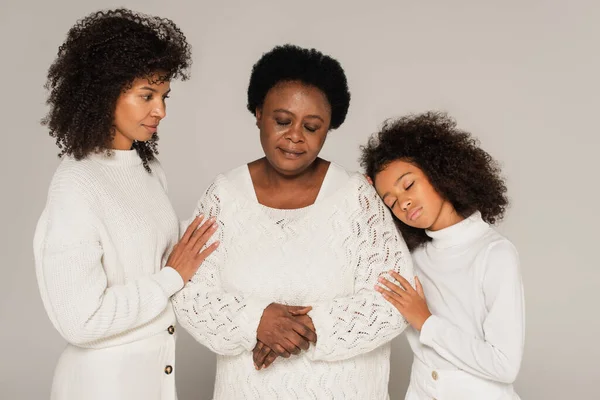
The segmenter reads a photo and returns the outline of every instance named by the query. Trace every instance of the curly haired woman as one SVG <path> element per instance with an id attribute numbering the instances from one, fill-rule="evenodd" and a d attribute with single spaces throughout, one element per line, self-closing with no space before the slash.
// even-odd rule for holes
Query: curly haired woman
<path id="1" fill-rule="evenodd" d="M 42 300 L 52 323 L 68 343 L 55 370 L 51 398 L 58 400 L 150 400 L 176 399 L 174 376 L 175 317 L 170 298 L 184 286 L 209 254 L 216 248 L 216 243 L 199 252 L 216 229 L 213 219 L 202 224 L 202 217 L 196 217 L 179 242 L 179 222 L 167 196 L 164 172 L 155 157 L 158 125 L 166 114 L 165 101 L 170 91 L 170 79 L 187 79 L 190 62 L 190 48 L 183 34 L 172 21 L 120 9 L 90 14 L 72 27 L 48 72 L 49 112 L 44 120 L 61 151 L 62 160 L 51 182 L 46 206 L 39 220 L 34 239 L 36 270 Z"/>
<path id="2" fill-rule="evenodd" d="M 392 275 L 400 285 L 381 278 L 376 289 L 412 324 L 407 334 L 414 356 L 410 385 L 405 399 L 519 399 L 512 386 L 519 370 L 524 346 L 524 301 L 518 254 L 513 244 L 490 226 L 501 219 L 508 204 L 505 185 L 497 165 L 469 134 L 456 128 L 456 123 L 444 113 L 429 113 L 405 117 L 386 123 L 381 131 L 363 148 L 362 163 L 383 201 L 392 211 L 412 253 L 416 276 L 414 289 L 403 277 L 392 271 Z"/>

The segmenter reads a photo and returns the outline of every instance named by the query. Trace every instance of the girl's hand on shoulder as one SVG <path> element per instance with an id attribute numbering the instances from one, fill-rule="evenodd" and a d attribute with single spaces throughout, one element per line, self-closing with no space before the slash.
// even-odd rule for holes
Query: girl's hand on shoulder
<path id="1" fill-rule="evenodd" d="M 409 282 L 395 271 L 390 271 L 391 276 L 401 284 L 399 286 L 382 277 L 379 278 L 380 285 L 376 285 L 375 289 L 383 295 L 385 299 L 391 303 L 404 317 L 414 328 L 420 331 L 424 323 L 432 314 L 428 308 L 422 286 L 418 278 L 415 275 L 415 282 L 416 290 L 411 286 Z M 384 289 L 381 285 L 385 286 L 388 290 Z"/>

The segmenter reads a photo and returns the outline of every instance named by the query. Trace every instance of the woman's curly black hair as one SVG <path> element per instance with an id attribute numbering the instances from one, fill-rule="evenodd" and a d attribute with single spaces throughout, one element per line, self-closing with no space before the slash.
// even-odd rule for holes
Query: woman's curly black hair
<path id="1" fill-rule="evenodd" d="M 501 176 L 499 165 L 490 155 L 479 147 L 479 142 L 468 133 L 456 128 L 456 122 L 445 113 L 437 112 L 428 112 L 422 114 L 405 116 L 396 120 L 386 121 L 380 131 L 371 137 L 367 145 L 361 147 L 362 152 L 361 163 L 367 174 L 372 179 L 390 163 L 396 160 L 403 160 L 414 164 L 423 171 L 436 191 L 451 204 L 460 215 L 466 218 L 478 210 L 486 222 L 493 224 L 501 220 L 508 205 L 505 182 Z M 430 240 L 424 230 L 411 227 L 396 219 L 398 226 L 411 250 L 416 248 Z"/>
<path id="2" fill-rule="evenodd" d="M 337 129 L 345 120 L 350 102 L 350 94 L 345 73 L 339 62 L 315 49 L 306 49 L 293 45 L 287 44 L 282 46 L 278 46 L 263 55 L 253 67 L 248 88 L 248 99 L 247 108 L 255 116 L 256 109 L 261 107 L 269 90 L 281 82 L 292 81 L 299 81 L 307 85 L 316 87 L 325 94 L 331 107 L 331 120 L 330 129 Z"/>
<path id="3" fill-rule="evenodd" d="M 115 133 L 113 123 L 117 99 L 122 92 L 130 87 L 136 78 L 150 78 L 158 73 L 160 81 L 179 78 L 188 80 L 191 61 L 191 49 L 183 33 L 171 20 L 142 14 L 125 9 L 96 12 L 80 20 L 69 30 L 66 40 L 59 48 L 57 57 L 49 68 L 46 87 L 50 92 L 47 102 L 51 109 L 41 123 L 48 127 L 60 150 L 59 156 L 70 155 L 79 160 L 91 153 L 110 149 L 110 144 Z M 133 146 L 141 157 L 146 169 L 150 171 L 148 164 L 157 154 L 157 135 L 147 142 L 135 142 Z"/>

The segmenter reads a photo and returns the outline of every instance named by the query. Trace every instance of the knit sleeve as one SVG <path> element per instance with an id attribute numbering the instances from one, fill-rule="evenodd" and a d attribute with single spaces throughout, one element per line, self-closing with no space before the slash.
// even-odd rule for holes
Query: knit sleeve
<path id="1" fill-rule="evenodd" d="M 349 217 L 352 227 L 347 244 L 355 274 L 355 286 L 353 295 L 313 304 L 313 310 L 309 312 L 317 332 L 317 344 L 309 350 L 308 355 L 313 360 L 333 361 L 347 359 L 372 350 L 390 341 L 407 327 L 407 322 L 374 288 L 379 276 L 392 269 L 396 271 L 412 283 L 414 279 L 411 257 L 404 241 L 399 233 L 389 212 L 370 184 L 361 177 L 353 201 L 349 203 L 350 213 Z"/>
<path id="2" fill-rule="evenodd" d="M 236 355 L 253 349 L 257 342 L 256 333 L 263 311 L 272 302 L 256 298 L 249 298 L 240 293 L 228 292 L 221 286 L 220 271 L 227 257 L 227 248 L 221 244 L 204 262 L 190 282 L 173 299 L 174 308 L 177 315 L 179 324 L 185 329 L 199 342 L 217 354 L 226 355 Z M 226 202 L 223 198 L 223 192 L 220 186 L 224 178 L 220 176 L 210 186 L 198 202 L 194 215 L 203 214 L 205 218 L 216 217 L 219 228 L 206 245 L 210 245 L 214 240 L 219 240 L 222 244 L 227 233 L 227 227 L 222 218 L 222 204 Z"/>
<path id="3" fill-rule="evenodd" d="M 420 335 L 420 342 L 432 348 L 441 356 L 462 370 L 485 379 L 507 383 L 511 383 L 515 380 L 520 368 L 524 344 L 524 298 L 517 251 L 511 243 L 506 240 L 494 243 L 488 251 L 482 287 L 487 315 L 483 321 L 484 338 L 482 339 L 465 332 L 448 320 L 435 316 L 429 317 L 423 326 Z"/>
<path id="4" fill-rule="evenodd" d="M 139 278 L 126 284 L 109 286 L 102 262 L 103 250 L 99 233 L 101 222 L 93 209 L 93 195 L 69 175 L 55 178 L 49 192 L 48 201 L 37 226 L 34 239 L 34 253 L 38 283 L 44 306 L 54 326 L 68 342 L 81 347 L 101 347 L 99 341 L 142 326 L 164 312 L 172 295 L 183 286 L 183 281 L 176 271 L 168 267 L 155 274 Z"/>

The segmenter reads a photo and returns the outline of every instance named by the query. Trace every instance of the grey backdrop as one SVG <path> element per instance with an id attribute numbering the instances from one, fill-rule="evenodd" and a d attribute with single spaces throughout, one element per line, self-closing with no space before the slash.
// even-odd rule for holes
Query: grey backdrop
<path id="1" fill-rule="evenodd" d="M 458 119 L 460 126 L 475 133 L 489 152 L 503 163 L 513 204 L 499 229 L 513 240 L 520 252 L 527 299 L 527 339 L 522 369 L 515 387 L 524 399 L 599 398 L 598 293 L 598 167 L 591 161 L 597 151 L 600 56 L 600 4 L 595 1 L 522 1 L 486 2 L 471 0 L 436 2 L 396 1 L 384 2 L 316 1 L 222 2 L 192 1 L 104 0 L 0 1 L 0 121 L 2 128 L 1 183 L 2 253 L 0 355 L 0 399 L 47 399 L 55 362 L 64 345 L 43 310 L 35 279 L 32 251 L 34 225 L 44 205 L 49 180 L 58 163 L 56 146 L 38 122 L 45 112 L 45 73 L 68 29 L 79 18 L 97 9 L 124 5 L 137 10 L 170 18 L 177 22 L 193 44 L 193 80 L 174 84 L 167 118 L 161 126 L 160 156 L 169 178 L 170 196 L 181 218 L 188 218 L 200 193 L 217 173 L 222 172 L 262 155 L 252 117 L 245 109 L 245 91 L 252 64 L 274 45 L 289 42 L 317 48 L 339 59 L 347 72 L 353 98 L 347 122 L 329 136 L 323 155 L 349 168 L 358 168 L 359 145 L 388 117 L 431 109 L 446 110 Z M 181 334 L 177 352 L 177 380 L 180 400 L 210 399 L 214 377 L 215 357 L 186 334 Z M 411 355 L 403 336 L 394 341 L 390 385 L 392 399 L 402 399 L 407 385 Z"/>

